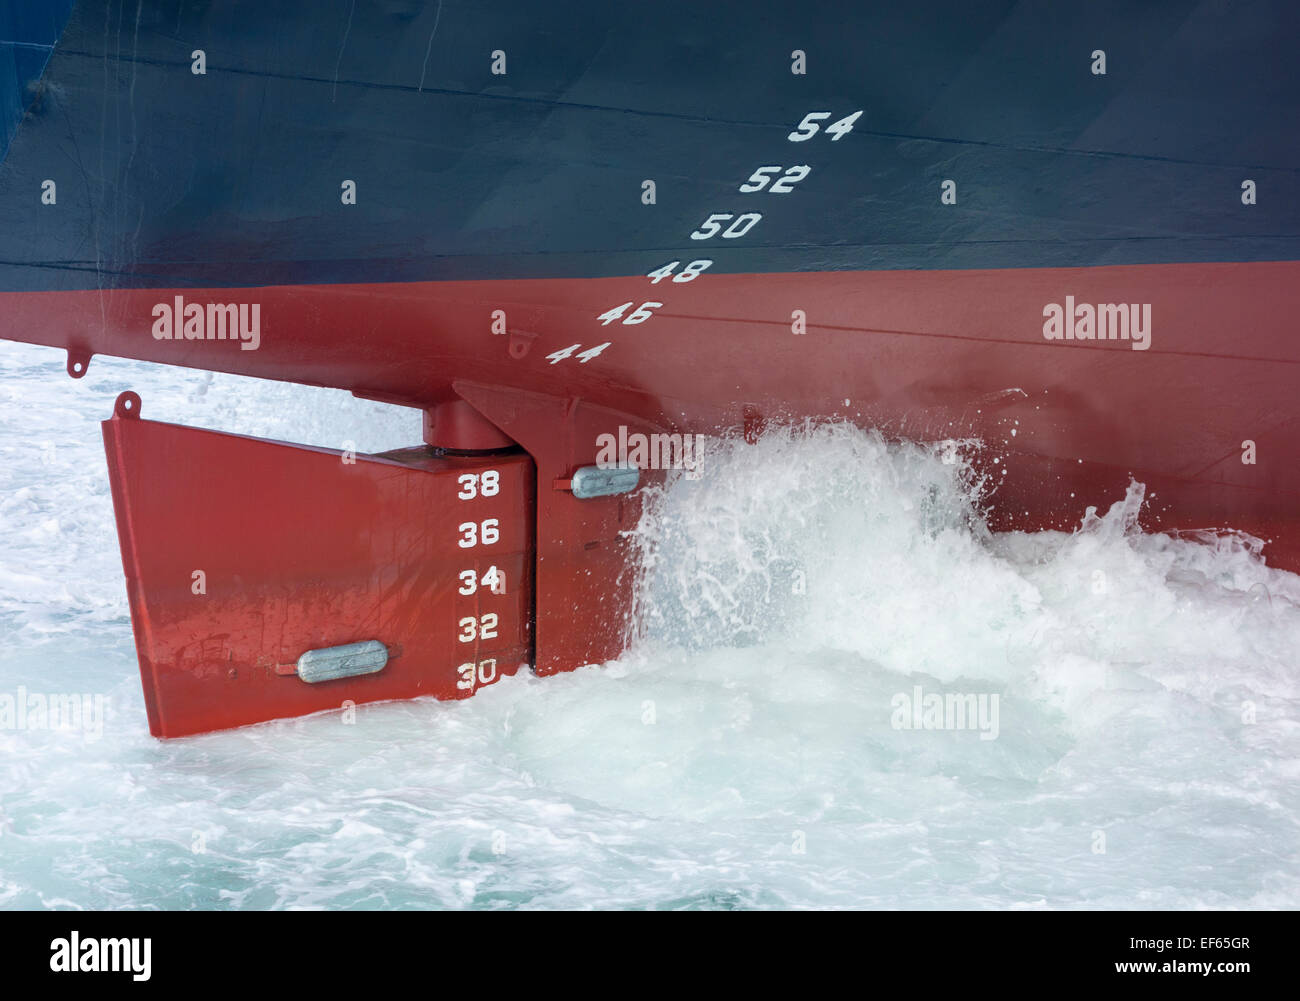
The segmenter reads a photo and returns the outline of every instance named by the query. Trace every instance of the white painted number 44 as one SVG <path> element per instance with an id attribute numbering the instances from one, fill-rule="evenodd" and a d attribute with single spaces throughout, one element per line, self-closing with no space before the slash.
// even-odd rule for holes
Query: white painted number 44
<path id="1" fill-rule="evenodd" d="M 575 355 L 574 354 L 582 344 L 574 344 L 546 356 L 551 364 L 556 364 L 573 355 L 579 362 L 584 364 L 597 356 L 613 343 L 605 342 Z"/>

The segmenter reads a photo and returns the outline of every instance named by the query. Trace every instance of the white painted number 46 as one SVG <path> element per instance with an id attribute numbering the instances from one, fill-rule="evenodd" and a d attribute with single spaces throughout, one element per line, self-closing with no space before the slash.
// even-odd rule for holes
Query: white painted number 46
<path id="1" fill-rule="evenodd" d="M 625 325 L 634 325 L 643 323 L 653 315 L 653 310 L 663 306 L 662 302 L 651 302 L 644 303 L 621 321 Z M 623 316 L 623 314 L 634 302 L 628 301 L 601 314 L 596 318 L 602 321 L 602 325 L 608 325 Z"/>

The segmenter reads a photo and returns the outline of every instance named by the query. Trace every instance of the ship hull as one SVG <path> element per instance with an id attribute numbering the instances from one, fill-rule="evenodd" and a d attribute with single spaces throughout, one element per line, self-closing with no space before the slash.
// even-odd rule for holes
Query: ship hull
<path id="1" fill-rule="evenodd" d="M 441 498 L 436 532 L 508 517 L 529 586 L 510 594 L 508 660 L 546 674 L 616 657 L 628 638 L 635 576 L 625 538 L 639 511 L 639 493 L 584 497 L 575 484 L 609 441 L 636 435 L 758 436 L 768 426 L 843 419 L 898 440 L 930 442 L 970 465 L 994 530 L 1069 530 L 1143 483 L 1142 528 L 1250 546 L 1275 567 L 1300 571 L 1300 347 L 1294 334 L 1300 303 L 1300 76 L 1292 53 L 1300 12 L 1293 4 L 964 4 L 946 0 L 904 5 L 570 4 L 380 2 L 325 9 L 303 0 L 228 5 L 87 0 L 2 26 L 0 78 L 0 336 L 65 349 L 73 378 L 104 355 L 330 387 L 426 412 L 424 464 L 399 497 L 431 496 L 446 452 L 484 456 L 480 477 L 503 446 L 526 454 L 533 479 L 525 497 Z M 387 590 L 356 583 L 393 579 L 373 522 L 425 532 L 426 513 L 357 493 L 335 525 L 359 565 L 337 568 L 352 623 L 328 614 L 330 579 L 300 576 L 315 539 L 290 537 L 275 567 L 243 552 L 239 525 L 212 527 L 213 558 L 230 571 L 221 600 L 192 608 L 168 561 L 190 527 L 142 497 L 194 495 L 157 456 L 186 453 L 182 430 L 142 421 L 121 402 L 105 432 L 154 732 L 169 736 L 398 691 L 461 695 L 458 656 L 394 656 L 425 628 L 450 638 L 465 617 L 426 622 Z M 324 503 L 349 483 L 346 466 L 234 440 L 198 438 L 224 468 L 223 488 L 256 494 L 279 467 L 305 463 Z M 397 670 L 294 694 L 276 669 L 309 652 L 327 660 L 355 644 L 387 645 Z M 275 689 L 240 688 L 238 713 L 207 713 L 235 675 Z M 249 603 L 233 590 L 243 560 L 260 568 L 251 590 L 290 599 Z M 263 512 L 288 528 L 297 516 L 288 499 Z M 459 608 L 441 575 L 433 608 Z M 382 458 L 365 468 L 376 484 L 395 474 Z M 359 623 L 402 622 L 397 641 Z M 661 483 L 669 470 L 648 462 L 639 483 Z"/>
<path id="2" fill-rule="evenodd" d="M 35 328 L 84 330 L 74 343 L 47 338 L 79 359 L 101 354 L 343 388 L 359 395 L 426 409 L 457 396 L 457 380 L 576 398 L 672 432 L 712 435 L 743 432 L 755 422 L 792 423 L 811 417 L 848 420 L 902 440 L 980 442 L 971 454 L 986 472 L 993 525 L 1000 529 L 1073 529 L 1088 509 L 1121 500 L 1131 479 L 1149 487 L 1141 522 L 1150 530 L 1243 530 L 1266 541 L 1270 563 L 1298 570 L 1295 521 L 1300 505 L 1300 464 L 1291 461 L 1300 430 L 1295 403 L 1300 361 L 1293 320 L 1300 310 L 1300 263 L 1276 262 L 1051 269 L 720 275 L 680 284 L 647 278 L 413 283 L 0 295 L 6 316 Z M 1044 311 L 1068 300 L 1076 310 L 1101 303 L 1151 307 L 1146 338 L 1046 338 Z M 187 305 L 256 304 L 262 317 L 258 345 L 178 325 L 171 338 L 157 336 L 159 306 L 177 312 Z M 642 325 L 601 324 L 595 317 L 624 302 L 664 302 Z M 573 465 L 596 456 L 598 442 L 574 442 Z M 586 362 L 581 354 L 608 345 Z"/>

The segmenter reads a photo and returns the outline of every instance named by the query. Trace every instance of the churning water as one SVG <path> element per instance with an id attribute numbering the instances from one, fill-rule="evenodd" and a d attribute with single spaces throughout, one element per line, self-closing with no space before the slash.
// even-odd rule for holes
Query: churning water
<path id="1" fill-rule="evenodd" d="M 647 564 L 639 614 L 644 636 L 620 661 L 552 678 L 508 678 L 464 703 L 420 701 L 359 707 L 353 726 L 334 713 L 163 743 L 147 735 L 98 424 L 123 388 L 142 392 L 144 416 L 364 452 L 419 442 L 419 416 L 320 391 L 96 358 L 85 380 L 69 381 L 61 352 L 0 342 L 0 692 L 86 693 L 104 702 L 102 727 L 75 732 L 0 727 L 0 906 L 9 908 L 824 907 L 1293 907 L 1300 903 L 1300 577 L 1264 568 L 1245 548 L 1145 536 L 1132 527 L 1142 493 L 1094 498 L 1100 512 L 1073 534 L 988 535 L 955 463 L 842 426 L 772 434 L 756 445 L 716 444 L 698 477 L 657 493 L 636 535 Z"/>

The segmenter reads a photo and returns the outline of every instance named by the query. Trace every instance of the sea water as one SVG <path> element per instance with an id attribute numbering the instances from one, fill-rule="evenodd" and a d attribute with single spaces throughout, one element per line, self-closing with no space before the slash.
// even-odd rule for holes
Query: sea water
<path id="1" fill-rule="evenodd" d="M 837 907 L 1080 908 L 1297 907 L 1300 893 L 1300 577 L 1267 568 L 1240 542 L 1201 543 L 1143 534 L 1134 526 L 1143 488 L 1089 500 L 1098 510 L 1071 533 L 989 534 L 965 466 L 946 450 L 894 443 L 843 425 L 776 430 L 757 443 L 711 442 L 698 472 L 653 492 L 633 539 L 642 563 L 634 646 L 616 662 L 546 679 L 507 678 L 465 702 L 412 701 L 358 707 L 350 725 L 338 712 L 167 742 L 148 736 L 99 429 L 120 390 L 141 392 L 145 417 L 316 445 L 371 451 L 419 443 L 419 414 L 326 391 L 98 358 L 82 381 L 67 378 L 61 352 L 0 342 L 0 696 L 50 692 L 99 699 L 100 725 L 0 727 L 0 908 L 710 908 Z"/>

